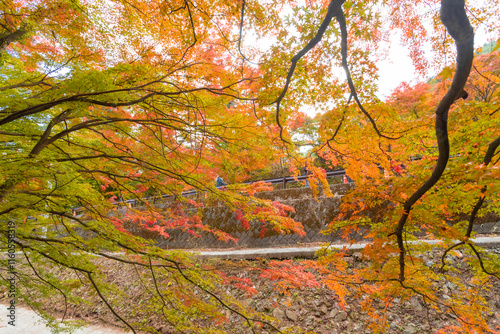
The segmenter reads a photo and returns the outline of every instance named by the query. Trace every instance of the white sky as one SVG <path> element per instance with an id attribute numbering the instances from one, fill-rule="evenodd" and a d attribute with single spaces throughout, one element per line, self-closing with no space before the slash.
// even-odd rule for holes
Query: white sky
<path id="1" fill-rule="evenodd" d="M 420 78 L 416 72 L 409 55 L 408 49 L 399 44 L 399 40 L 397 36 L 393 36 L 391 40 L 391 47 L 388 58 L 387 60 L 378 63 L 380 76 L 378 81 L 379 87 L 379 97 L 383 100 L 390 95 L 393 90 L 402 82 L 407 82 L 411 84 L 415 84 L 421 80 L 425 80 L 437 74 L 437 73 L 428 72 L 428 78 Z M 490 40 L 495 40 L 499 37 L 480 31 L 475 31 L 475 48 L 481 47 Z M 430 51 L 427 49 L 427 53 L 430 57 Z"/>
<path id="2" fill-rule="evenodd" d="M 379 89 L 379 98 L 383 100 L 390 95 L 395 88 L 402 82 L 417 83 L 412 81 L 417 77 L 416 73 L 407 49 L 398 45 L 393 45 L 390 51 L 388 59 L 379 63 L 378 64 L 380 77 L 378 81 Z"/>

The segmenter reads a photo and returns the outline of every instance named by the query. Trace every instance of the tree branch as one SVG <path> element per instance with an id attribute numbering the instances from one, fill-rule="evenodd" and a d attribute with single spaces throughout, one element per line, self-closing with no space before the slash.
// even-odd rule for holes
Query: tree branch
<path id="1" fill-rule="evenodd" d="M 430 189 L 439 181 L 447 165 L 450 147 L 447 126 L 449 109 L 456 99 L 463 96 L 463 89 L 471 70 L 474 53 L 474 33 L 464 9 L 465 4 L 463 0 L 443 0 L 441 6 L 441 19 L 451 36 L 454 38 L 457 49 L 457 68 L 451 85 L 446 94 L 440 102 L 435 111 L 436 116 L 435 129 L 439 154 L 437 162 L 432 174 L 422 186 L 416 190 L 408 200 L 404 203 L 404 211 L 393 234 L 396 235 L 398 246 L 400 251 L 399 262 L 400 269 L 399 280 L 404 282 L 405 276 L 405 247 L 403 241 L 403 230 L 413 205 Z"/>
<path id="2" fill-rule="evenodd" d="M 47 86 L 52 87 L 52 85 L 47 83 L 42 80 L 34 82 L 23 82 L 16 84 L 8 86 L 2 87 L 0 87 L 0 91 L 4 91 L 6 90 L 18 88 L 22 88 L 38 86 L 43 85 Z"/>
<path id="3" fill-rule="evenodd" d="M 260 65 L 260 63 L 257 63 L 250 60 L 242 53 L 241 48 L 241 44 L 243 31 L 244 17 L 245 13 L 246 1 L 244 0 L 242 0 L 242 4 L 241 15 L 239 31 L 238 46 L 238 50 L 243 59 L 252 64 L 256 65 Z"/>
<path id="4" fill-rule="evenodd" d="M 60 114 L 53 118 L 49 123 L 43 134 L 31 151 L 29 154 L 29 157 L 33 157 L 39 154 L 43 149 L 45 147 L 48 145 L 52 142 L 49 138 L 53 127 L 64 120 L 70 113 L 72 109 L 67 109 Z"/>
<path id="5" fill-rule="evenodd" d="M 101 299 L 115 316 L 121 321 L 128 327 L 131 329 L 134 334 L 138 334 L 137 333 L 133 327 L 119 315 L 116 312 L 106 299 L 102 294 L 96 283 L 92 277 L 91 273 L 87 271 L 87 275 L 91 283 Z"/>
<path id="6" fill-rule="evenodd" d="M 4 52 L 8 46 L 10 44 L 22 38 L 27 32 L 27 30 L 23 27 L 21 27 L 16 30 L 7 34 L 5 34 L 2 36 L 0 36 L 0 54 Z"/>
<path id="7" fill-rule="evenodd" d="M 351 93 L 351 94 L 359 108 L 362 112 L 369 120 L 372 125 L 378 136 L 383 137 L 389 139 L 397 139 L 401 137 L 390 137 L 382 134 L 379 130 L 374 119 L 370 115 L 363 106 L 358 97 L 354 83 L 352 79 L 349 67 L 347 60 L 347 37 L 348 39 L 347 27 L 344 14 L 342 8 L 339 8 L 335 15 L 336 19 L 339 24 L 341 33 L 341 46 L 342 66 L 346 74 L 346 76 Z"/>
<path id="8" fill-rule="evenodd" d="M 291 66 L 288 72 L 285 86 L 282 91 L 280 95 L 274 103 L 276 103 L 276 120 L 277 124 L 280 129 L 280 137 L 283 142 L 290 144 L 291 143 L 283 138 L 283 127 L 280 121 L 280 105 L 286 94 L 296 67 L 297 62 L 315 46 L 320 42 L 323 36 L 331 21 L 345 0 L 331 0 L 326 14 L 316 34 L 301 51 L 298 52 L 291 60 Z"/>

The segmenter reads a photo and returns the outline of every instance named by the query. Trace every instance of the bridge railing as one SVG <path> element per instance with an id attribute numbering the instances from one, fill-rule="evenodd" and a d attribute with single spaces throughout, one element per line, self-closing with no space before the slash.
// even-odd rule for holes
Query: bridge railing
<path id="1" fill-rule="evenodd" d="M 254 181 L 244 182 L 246 184 L 252 184 L 257 182 L 261 182 L 270 183 L 274 185 L 278 184 L 282 184 L 284 189 L 286 189 L 287 184 L 295 182 L 304 181 L 308 179 L 311 175 L 299 175 L 294 177 L 292 176 L 287 176 L 278 178 L 268 179 L 263 179 Z M 114 203 L 117 205 L 123 205 L 121 204 L 129 205 L 132 207 L 140 206 L 146 202 L 150 202 L 154 203 L 159 202 L 163 200 L 171 198 L 175 198 L 177 196 L 164 194 L 165 195 L 159 196 L 148 197 L 140 199 L 118 200 Z M 347 175 L 344 169 L 326 172 L 326 177 L 329 178 Z M 189 190 L 191 191 L 182 192 L 182 196 L 196 195 L 199 192 L 195 190 Z M 80 210 L 76 208 L 72 210 L 74 214 L 78 214 Z M 219 186 L 218 189 L 225 187 L 223 186 Z"/>
<path id="2" fill-rule="evenodd" d="M 258 181 L 246 182 L 244 183 L 250 184 L 261 181 L 268 183 L 275 184 L 281 184 L 283 185 L 283 189 L 287 189 L 286 188 L 287 183 L 307 180 L 310 175 L 300 175 L 295 177 L 289 176 L 279 178 L 269 179 L 260 180 Z M 344 169 L 340 170 L 338 170 L 327 172 L 326 173 L 326 177 L 329 178 L 337 176 L 341 176 L 346 175 L 346 173 Z"/>
<path id="3" fill-rule="evenodd" d="M 263 179 L 254 181 L 244 182 L 242 183 L 248 184 L 252 184 L 258 182 L 262 182 L 274 184 L 282 184 L 285 190 L 287 183 L 291 183 L 296 182 L 303 181 L 307 180 L 310 175 L 300 175 L 295 177 L 291 176 L 287 176 L 278 178 L 268 179 Z M 176 196 L 170 195 L 163 195 L 159 196 L 146 198 L 140 200 L 134 199 L 122 201 L 123 203 L 127 203 L 133 206 L 135 206 L 139 203 L 146 201 L 153 201 L 153 202 L 169 198 L 173 198 Z M 326 172 L 326 177 L 329 178 L 347 175 L 344 169 Z M 182 193 L 182 196 L 194 195 L 198 192 L 195 190 L 191 190 Z M 218 189 L 225 187 L 223 186 L 219 186 Z"/>

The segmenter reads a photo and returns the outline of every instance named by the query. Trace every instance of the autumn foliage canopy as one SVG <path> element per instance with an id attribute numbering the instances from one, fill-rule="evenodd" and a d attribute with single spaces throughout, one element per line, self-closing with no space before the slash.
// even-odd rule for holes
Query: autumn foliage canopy
<path id="1" fill-rule="evenodd" d="M 499 152 L 500 136 L 500 37 L 498 1 L 431 0 L 401 1 L 174 0 L 170 1 L 7 0 L 0 3 L 0 228 L 2 253 L 8 248 L 9 224 L 16 225 L 14 243 L 18 253 L 17 296 L 35 308 L 41 307 L 30 297 L 35 291 L 39 299 L 59 293 L 67 304 L 85 303 L 78 291 L 89 290 L 130 330 L 156 331 L 144 323 L 131 321 L 119 309 L 128 302 L 127 291 L 119 291 L 98 261 L 102 258 L 137 269 L 137 287 L 151 295 L 138 310 L 161 314 L 169 326 L 180 333 L 224 333 L 225 309 L 241 318 L 251 333 L 267 325 L 267 331 L 280 331 L 274 320 L 249 308 L 219 288 L 226 284 L 252 291 L 251 281 L 227 277 L 204 267 L 186 252 L 164 250 L 132 233 L 135 229 L 146 229 L 166 238 L 177 228 L 199 238 L 201 231 L 228 242 L 238 243 L 231 233 L 205 223 L 200 209 L 211 203 L 225 203 L 245 229 L 256 223 L 279 233 L 305 233 L 301 224 L 288 217 L 291 207 L 254 197 L 255 192 L 273 189 L 267 183 L 244 184 L 285 161 L 296 174 L 307 160 L 314 177 L 310 187 L 329 193 L 323 170 L 314 165 L 313 157 L 320 158 L 330 167 L 344 167 L 356 185 L 342 200 L 341 212 L 324 233 L 360 234 L 370 243 L 361 254 L 370 264 L 347 273 L 343 254 L 324 250 L 318 259 L 298 265 L 276 261 L 261 273 L 282 289 L 325 286 L 334 291 L 341 305 L 348 293 L 360 294 L 363 310 L 375 320 L 366 327 L 378 333 L 388 328 L 387 316 L 372 306 L 379 301 L 389 304 L 395 296 L 421 298 L 428 307 L 453 314 L 462 326 L 438 331 L 489 333 L 484 302 L 475 298 L 478 287 L 487 287 L 500 277 L 500 260 L 473 244 L 473 223 L 486 214 L 500 214 Z M 377 95 L 378 62 L 385 57 L 397 30 L 400 41 L 409 51 L 419 79 L 401 85 L 383 102 Z M 470 256 L 471 281 L 454 280 L 448 257 L 457 248 Z M 420 256 L 432 248 L 418 239 L 437 239 L 443 262 L 430 268 Z M 450 299 L 442 299 L 438 282 L 453 281 L 460 293 Z M 476 30 L 490 37 L 488 51 L 473 43 Z M 307 158 L 299 150 L 305 139 L 302 132 L 313 138 Z M 215 187 L 216 176 L 221 175 L 230 183 L 223 192 Z M 2 261 L 1 284 L 7 287 L 8 261 Z M 304 110 L 318 111 L 313 121 L 305 116 Z M 130 205 L 132 199 L 141 203 L 140 209 Z M 169 205 L 156 205 L 169 196 Z M 198 197 L 184 195 L 195 190 Z"/>

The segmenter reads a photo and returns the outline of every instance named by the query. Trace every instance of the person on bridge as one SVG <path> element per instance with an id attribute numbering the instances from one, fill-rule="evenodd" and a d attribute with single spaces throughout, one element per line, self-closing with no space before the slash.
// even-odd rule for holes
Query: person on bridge
<path id="1" fill-rule="evenodd" d="M 303 172 L 303 176 L 304 175 L 308 176 L 309 174 L 309 172 L 307 162 L 306 162 L 304 166 Z M 306 180 L 305 187 L 308 188 L 309 188 L 309 182 L 307 177 Z"/>
<path id="2" fill-rule="evenodd" d="M 216 181 L 216 186 L 217 188 L 221 188 L 226 186 L 226 184 L 223 179 L 219 176 L 217 176 Z"/>

